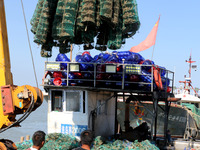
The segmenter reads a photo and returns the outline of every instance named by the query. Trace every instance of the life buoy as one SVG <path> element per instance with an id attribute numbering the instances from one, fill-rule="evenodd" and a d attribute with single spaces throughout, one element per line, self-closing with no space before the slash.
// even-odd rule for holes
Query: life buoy
<path id="1" fill-rule="evenodd" d="M 52 72 L 48 71 L 46 71 L 42 79 L 42 83 L 44 86 L 44 80 L 47 76 L 48 75 L 49 75 L 51 79 L 53 75 Z"/>
<path id="2" fill-rule="evenodd" d="M 163 90 L 162 80 L 159 72 L 157 68 L 154 67 L 153 71 L 154 75 L 154 80 L 156 84 L 156 86 L 157 86 L 159 90 Z"/>

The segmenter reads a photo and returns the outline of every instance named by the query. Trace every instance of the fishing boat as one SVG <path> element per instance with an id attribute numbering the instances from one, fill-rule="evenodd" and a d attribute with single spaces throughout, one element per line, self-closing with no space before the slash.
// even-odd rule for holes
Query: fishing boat
<path id="1" fill-rule="evenodd" d="M 180 101 L 174 102 L 169 102 L 168 126 L 168 130 L 173 138 L 180 138 L 189 139 L 187 138 L 199 139 L 200 137 L 200 111 L 199 107 L 200 101 L 200 97 L 198 96 L 198 92 L 193 88 L 191 78 L 191 69 L 196 67 L 191 65 L 196 61 L 192 61 L 190 56 L 189 60 L 185 62 L 189 63 L 189 75 L 188 79 L 185 75 L 185 81 L 181 81 L 179 82 L 184 84 L 184 87 L 180 85 L 180 88 L 177 88 L 174 93 L 175 97 L 180 99 Z M 133 129 L 139 126 L 144 122 L 148 122 L 147 123 L 150 127 L 151 125 L 153 114 L 153 102 L 147 101 L 135 101 L 130 103 L 129 107 L 129 111 L 130 125 Z M 164 128 L 165 124 L 164 117 L 165 119 L 165 114 L 163 110 L 165 107 L 165 103 L 163 102 L 158 102 L 159 108 L 158 106 L 157 117 L 157 127 L 156 131 L 157 136 L 164 136 Z M 124 98 L 118 99 L 118 105 L 117 103 L 118 109 L 118 116 L 117 116 L 119 124 L 120 125 L 122 130 L 125 130 L 124 119 L 125 121 L 125 105 L 126 105 L 123 99 L 125 99 L 129 97 L 129 95 L 125 95 Z M 151 131 L 155 131 L 154 129 Z M 151 126 L 154 128 L 156 127 Z"/>

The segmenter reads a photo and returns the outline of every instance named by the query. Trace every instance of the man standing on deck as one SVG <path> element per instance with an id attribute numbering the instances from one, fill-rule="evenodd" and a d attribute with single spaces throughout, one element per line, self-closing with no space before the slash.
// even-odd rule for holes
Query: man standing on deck
<path id="1" fill-rule="evenodd" d="M 40 150 L 43 146 L 45 142 L 45 136 L 46 134 L 42 131 L 37 131 L 33 134 L 32 138 L 33 146 L 27 149 L 28 150 Z"/>
<path id="2" fill-rule="evenodd" d="M 82 132 L 80 137 L 81 141 L 81 147 L 75 148 L 72 150 L 90 150 L 90 147 L 93 141 L 93 135 L 92 131 L 88 130 L 86 130 Z"/>

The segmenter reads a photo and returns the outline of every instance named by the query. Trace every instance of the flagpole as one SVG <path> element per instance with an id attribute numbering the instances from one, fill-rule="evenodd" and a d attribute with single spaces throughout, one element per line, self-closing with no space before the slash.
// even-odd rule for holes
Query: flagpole
<path id="1" fill-rule="evenodd" d="M 155 40 L 155 44 L 154 44 L 152 53 L 151 62 L 153 59 L 153 54 L 155 49 L 156 41 L 157 37 Z M 160 19 L 160 14 L 159 16 L 159 21 Z M 158 31 L 158 27 L 157 30 L 156 35 Z"/>
<path id="2" fill-rule="evenodd" d="M 156 42 L 155 40 L 155 44 L 154 44 L 152 53 L 151 62 L 153 59 L 153 55 L 156 43 Z"/>
<path id="3" fill-rule="evenodd" d="M 155 47 L 156 37 L 159 23 L 160 19 L 160 15 L 159 14 L 159 18 L 158 20 L 149 34 L 146 38 L 146 39 L 136 46 L 133 46 L 129 51 L 138 53 L 139 52 L 147 49 L 154 45 L 153 51 L 152 54 L 152 58 L 150 59 L 153 59 L 153 55 Z"/>

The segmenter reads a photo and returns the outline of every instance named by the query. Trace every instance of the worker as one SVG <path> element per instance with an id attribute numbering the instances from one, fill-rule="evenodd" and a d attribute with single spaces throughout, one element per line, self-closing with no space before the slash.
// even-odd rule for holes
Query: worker
<path id="1" fill-rule="evenodd" d="M 172 145 L 173 144 L 171 136 L 170 130 L 167 130 L 167 135 L 166 136 L 168 145 Z"/>
<path id="2" fill-rule="evenodd" d="M 91 144 L 92 146 L 93 139 L 93 135 L 92 131 L 88 130 L 86 130 L 82 132 L 80 137 L 81 147 L 75 148 L 72 150 L 90 150 Z"/>
<path id="3" fill-rule="evenodd" d="M 45 142 L 45 136 L 46 134 L 42 131 L 38 130 L 40 131 L 36 131 L 33 135 L 32 138 L 33 146 L 27 149 L 28 150 L 40 150 L 43 146 Z"/>

